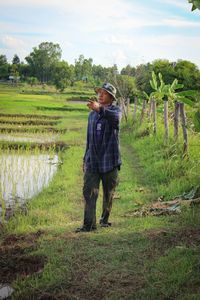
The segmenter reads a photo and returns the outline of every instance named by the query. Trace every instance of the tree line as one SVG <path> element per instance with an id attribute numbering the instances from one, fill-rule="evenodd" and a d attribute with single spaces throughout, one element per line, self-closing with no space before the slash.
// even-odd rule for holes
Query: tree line
<path id="1" fill-rule="evenodd" d="M 126 83 L 127 87 L 126 88 L 130 98 L 135 96 L 139 91 L 144 91 L 148 94 L 152 92 L 152 88 L 150 84 L 150 80 L 153 72 L 156 74 L 162 73 L 163 79 L 167 84 L 171 84 L 175 78 L 184 85 L 184 90 L 191 89 L 200 90 L 200 70 L 193 62 L 186 60 L 178 60 L 175 62 L 171 62 L 166 59 L 157 59 L 150 63 L 141 64 L 135 67 L 130 65 L 125 66 L 120 72 L 116 64 L 111 67 L 104 67 L 101 65 L 95 65 L 92 58 L 85 58 L 84 55 L 80 55 L 75 61 L 74 64 L 70 64 L 66 61 L 61 59 L 62 53 L 60 45 L 49 42 L 43 42 L 37 46 L 33 48 L 32 52 L 25 58 L 25 62 L 21 61 L 18 55 L 16 53 L 12 59 L 12 63 L 8 63 L 6 55 L 2 54 L 0 56 L 0 80 L 8 80 L 9 78 L 14 81 L 18 80 L 27 82 L 33 85 L 39 83 L 51 84 L 55 85 L 58 90 L 62 91 L 68 86 L 73 86 L 75 82 L 80 81 L 80 80 L 86 82 L 92 86 L 98 85 L 107 80 L 113 82 L 113 78 L 117 79 L 117 82 Z"/>

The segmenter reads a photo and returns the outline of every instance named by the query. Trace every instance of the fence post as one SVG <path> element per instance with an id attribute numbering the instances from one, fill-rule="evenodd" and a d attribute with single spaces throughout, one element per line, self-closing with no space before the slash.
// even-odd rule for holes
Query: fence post
<path id="1" fill-rule="evenodd" d="M 153 118 L 153 131 L 155 135 L 157 132 L 157 125 L 156 110 L 156 102 L 154 98 L 152 101 Z"/>
<path id="2" fill-rule="evenodd" d="M 149 109 L 148 114 L 149 122 L 151 120 L 152 112 L 152 108 L 153 104 L 152 99 L 151 97 L 149 103 Z"/>
<path id="3" fill-rule="evenodd" d="M 178 131 L 179 127 L 178 129 L 179 122 L 180 106 L 180 104 L 177 100 L 175 103 L 174 118 L 174 140 L 177 141 L 178 137 Z"/>
<path id="4" fill-rule="evenodd" d="M 127 117 L 129 115 L 130 109 L 130 98 L 127 98 Z"/>
<path id="5" fill-rule="evenodd" d="M 133 122 L 136 121 L 137 107 L 138 101 L 137 97 L 134 97 L 134 104 L 133 117 Z"/>
<path id="6" fill-rule="evenodd" d="M 146 100 L 143 100 L 142 110 L 141 113 L 140 124 L 141 124 L 144 118 L 144 116 L 146 108 Z"/>
<path id="7" fill-rule="evenodd" d="M 120 107 L 122 108 L 122 112 L 125 118 L 126 124 L 128 120 L 127 118 L 127 115 L 125 103 L 125 99 L 122 97 L 120 97 Z"/>
<path id="8" fill-rule="evenodd" d="M 183 133 L 184 144 L 183 147 L 183 156 L 184 158 L 187 154 L 188 150 L 188 138 L 187 125 L 185 111 L 184 107 L 184 103 L 180 102 L 180 112 L 181 122 Z"/>
<path id="9" fill-rule="evenodd" d="M 164 119 L 165 135 L 165 141 L 167 141 L 169 137 L 169 133 L 168 120 L 168 101 L 166 100 L 164 100 Z"/>

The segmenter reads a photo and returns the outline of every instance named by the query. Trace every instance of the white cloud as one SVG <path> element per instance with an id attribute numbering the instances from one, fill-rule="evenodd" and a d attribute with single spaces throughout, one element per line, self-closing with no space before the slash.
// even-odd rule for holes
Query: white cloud
<path id="1" fill-rule="evenodd" d="M 23 57 L 29 54 L 33 47 L 44 41 L 51 41 L 55 43 L 59 43 L 63 51 L 63 56 L 66 60 L 70 59 L 72 63 L 81 54 L 87 57 L 91 57 L 100 64 L 109 65 L 115 63 L 123 65 L 130 63 L 135 64 L 148 61 L 152 59 L 163 57 L 171 59 L 186 57 L 191 60 L 199 60 L 196 48 L 200 52 L 198 37 L 189 39 L 188 32 L 192 28 L 193 36 L 199 30 L 200 22 L 195 18 L 193 19 L 194 14 L 190 12 L 190 6 L 187 0 L 154 0 L 150 1 L 146 4 L 140 1 L 134 0 L 56 0 L 0 0 L 1 12 L 5 8 L 9 13 L 9 5 L 11 8 L 9 15 L 9 21 L 0 23 L 1 31 L 6 34 L 0 39 L 3 51 L 12 55 L 15 53 L 24 53 Z M 30 15 L 33 8 L 40 13 L 36 16 Z M 166 9 L 167 5 L 173 7 L 173 11 Z M 173 35 L 176 28 L 180 35 Z M 185 10 L 184 17 L 181 17 L 183 10 Z M 162 9 L 162 4 L 166 8 Z M 168 35 L 165 34 L 167 28 Z"/>
<path id="2" fill-rule="evenodd" d="M 127 64 L 128 64 L 129 60 L 129 59 L 127 55 L 124 50 L 119 49 L 117 49 L 111 52 L 107 55 L 105 55 L 105 57 L 106 65 L 111 66 L 113 66 L 115 63 L 121 70 L 121 68 Z"/>
<path id="3" fill-rule="evenodd" d="M 103 38 L 103 43 L 105 43 L 111 45 L 118 45 L 125 46 L 123 45 L 132 46 L 133 44 L 133 39 L 127 36 L 122 36 L 110 35 L 112 36 L 107 36 L 104 40 Z"/>
<path id="4" fill-rule="evenodd" d="M 173 5 L 173 6 L 188 10 L 189 10 L 191 4 L 188 3 L 187 0 L 160 0 L 157 2 L 163 3 L 161 4 L 166 4 Z"/>
<path id="5" fill-rule="evenodd" d="M 200 22 L 190 21 L 189 21 L 182 19 L 178 19 L 178 18 L 176 19 L 167 19 L 163 20 L 163 24 L 166 25 L 174 27 L 192 27 L 197 28 L 195 27 L 200 27 Z"/>
<path id="6" fill-rule="evenodd" d="M 22 48 L 26 46 L 26 43 L 21 39 L 17 38 L 7 35 L 6 35 L 1 38 L 1 43 L 5 46 L 3 47 L 10 48 L 15 48 L 17 49 Z"/>
<path id="7" fill-rule="evenodd" d="M 138 40 L 137 49 L 137 53 L 140 54 L 140 57 L 143 57 L 146 62 L 154 60 L 160 58 L 165 58 L 174 61 L 178 59 L 184 59 L 192 61 L 198 65 L 200 65 L 200 60 L 199 56 L 200 50 L 200 42 L 199 37 L 192 37 L 176 35 L 163 35 L 161 36 L 141 38 L 142 39 Z M 144 45 L 145 44 L 148 51 L 145 50 Z"/>

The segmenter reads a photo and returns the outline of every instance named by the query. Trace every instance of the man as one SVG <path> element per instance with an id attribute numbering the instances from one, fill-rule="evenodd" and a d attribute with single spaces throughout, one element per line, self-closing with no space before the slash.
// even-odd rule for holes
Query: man
<path id="1" fill-rule="evenodd" d="M 89 115 L 88 121 L 86 150 L 83 161 L 84 179 L 83 193 L 85 201 L 84 216 L 83 226 L 75 231 L 78 232 L 88 232 L 96 229 L 96 202 L 98 197 L 100 181 L 102 181 L 103 191 L 103 204 L 102 213 L 99 226 L 104 227 L 112 226 L 108 221 L 112 206 L 113 195 L 118 181 L 118 171 L 120 168 L 121 162 L 119 144 L 119 125 L 121 117 L 121 111 L 119 107 L 113 104 L 113 101 L 116 100 L 116 88 L 109 83 L 105 83 L 101 88 L 96 89 L 97 96 L 97 100 L 90 100 L 87 106 L 92 110 Z"/>

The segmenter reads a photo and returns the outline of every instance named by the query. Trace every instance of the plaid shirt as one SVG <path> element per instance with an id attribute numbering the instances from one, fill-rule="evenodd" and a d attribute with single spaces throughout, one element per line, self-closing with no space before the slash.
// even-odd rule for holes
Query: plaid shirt
<path id="1" fill-rule="evenodd" d="M 111 105 L 107 107 L 101 107 L 99 112 L 94 111 L 90 112 L 88 120 L 87 136 L 87 140 L 86 149 L 84 157 L 84 162 L 86 170 L 93 173 L 99 172 L 100 173 L 104 173 L 108 172 L 121 165 L 120 151 L 119 146 L 119 125 L 121 117 L 121 111 L 119 107 L 114 105 Z M 97 123 L 101 122 L 101 130 L 102 128 L 101 137 L 101 145 L 99 142 L 99 138 L 97 135 Z"/>

